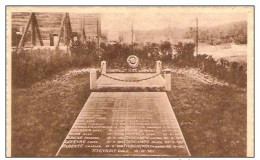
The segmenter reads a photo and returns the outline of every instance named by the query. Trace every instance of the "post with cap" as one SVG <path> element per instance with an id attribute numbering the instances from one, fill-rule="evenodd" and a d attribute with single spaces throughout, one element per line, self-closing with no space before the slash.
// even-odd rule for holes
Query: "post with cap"
<path id="1" fill-rule="evenodd" d="M 93 90 L 96 88 L 97 74 L 97 70 L 95 69 L 90 69 L 90 89 Z"/>
<path id="2" fill-rule="evenodd" d="M 106 61 L 101 61 L 101 74 L 106 74 Z"/>
<path id="3" fill-rule="evenodd" d="M 156 61 L 156 72 L 157 74 L 161 73 L 162 64 L 161 61 L 157 60 L 159 61 Z"/>
<path id="4" fill-rule="evenodd" d="M 171 91 L 171 69 L 167 69 L 163 70 L 165 71 L 165 90 L 167 91 Z"/>

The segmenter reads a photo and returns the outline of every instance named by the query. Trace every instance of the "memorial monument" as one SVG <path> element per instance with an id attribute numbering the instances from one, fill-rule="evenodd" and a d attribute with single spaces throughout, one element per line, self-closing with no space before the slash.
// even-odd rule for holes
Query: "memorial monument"
<path id="1" fill-rule="evenodd" d="M 57 153 L 56 156 L 71 156 L 75 157 L 80 156 L 94 157 L 109 156 L 158 156 L 185 157 L 190 156 L 190 153 L 169 100 L 165 91 L 170 91 L 171 87 L 170 70 L 162 70 L 160 61 L 156 61 L 156 73 L 113 73 L 107 72 L 106 65 L 106 61 L 101 61 L 101 76 L 97 79 L 96 69 L 92 69 L 90 73 L 90 87 L 93 91 L 89 97 L 72 127 Z M 115 87 L 115 86 L 128 88 L 131 87 L 155 87 L 161 86 L 164 92 L 97 92 L 103 87 Z M 136 68 L 140 62 L 137 56 L 129 56 L 127 62 L 132 69 Z"/>

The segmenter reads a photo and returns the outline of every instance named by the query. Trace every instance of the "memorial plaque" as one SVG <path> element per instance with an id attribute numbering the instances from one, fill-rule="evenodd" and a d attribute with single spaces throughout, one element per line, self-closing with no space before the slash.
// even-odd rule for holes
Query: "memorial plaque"
<path id="1" fill-rule="evenodd" d="M 141 156 L 191 156 L 176 118 L 168 99 L 166 93 L 162 92 L 93 92 L 90 96 L 57 153 L 57 156 Z"/>

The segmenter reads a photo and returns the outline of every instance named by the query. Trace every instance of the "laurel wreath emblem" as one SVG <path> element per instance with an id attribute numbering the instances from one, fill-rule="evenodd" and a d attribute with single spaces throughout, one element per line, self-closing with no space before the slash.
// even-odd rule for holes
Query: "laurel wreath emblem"
<path id="1" fill-rule="evenodd" d="M 129 66 L 133 68 L 137 68 L 139 64 L 139 58 L 138 57 L 134 55 L 131 55 L 127 58 L 127 62 Z"/>

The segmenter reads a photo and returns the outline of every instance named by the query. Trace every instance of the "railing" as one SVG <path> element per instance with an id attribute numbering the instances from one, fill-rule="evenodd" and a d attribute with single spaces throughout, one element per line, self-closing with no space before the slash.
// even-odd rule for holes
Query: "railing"
<path id="1" fill-rule="evenodd" d="M 102 61 L 101 64 L 101 68 L 100 73 L 101 71 L 101 76 L 103 76 L 107 78 L 112 79 L 116 81 L 130 82 L 134 82 L 137 83 L 143 81 L 149 80 L 155 78 L 155 77 L 164 75 L 164 81 L 165 86 L 164 86 L 166 91 L 171 91 L 171 70 L 169 69 L 162 70 L 162 65 L 161 61 L 156 61 L 156 74 L 149 77 L 144 78 L 135 80 L 127 80 L 114 77 L 107 74 L 107 66 L 106 61 Z M 97 69 L 91 69 L 90 72 L 90 89 L 92 90 L 96 89 L 97 85 L 98 85 L 97 82 L 98 77 L 97 76 Z"/>

